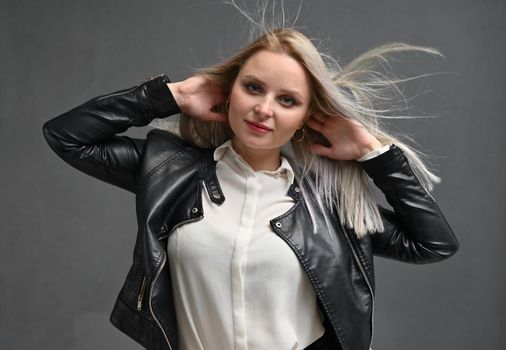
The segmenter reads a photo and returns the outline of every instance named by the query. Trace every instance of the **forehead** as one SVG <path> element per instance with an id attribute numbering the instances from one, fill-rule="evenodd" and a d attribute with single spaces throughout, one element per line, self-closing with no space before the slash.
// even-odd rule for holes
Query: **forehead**
<path id="1" fill-rule="evenodd" d="M 242 67 L 239 73 L 240 76 L 253 76 L 272 86 L 274 88 L 278 87 L 282 89 L 296 89 L 305 94 L 309 94 L 309 79 L 307 73 L 301 64 L 294 58 L 284 53 L 279 53 L 263 50 L 251 56 Z"/>

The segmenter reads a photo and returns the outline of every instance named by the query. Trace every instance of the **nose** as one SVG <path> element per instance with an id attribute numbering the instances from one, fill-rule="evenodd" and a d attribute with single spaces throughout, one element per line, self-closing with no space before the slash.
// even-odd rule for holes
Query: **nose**
<path id="1" fill-rule="evenodd" d="M 262 99 L 254 106 L 254 111 L 258 114 L 259 114 L 263 117 L 272 117 L 274 114 L 273 106 L 273 102 L 271 98 L 267 97 L 266 97 Z"/>

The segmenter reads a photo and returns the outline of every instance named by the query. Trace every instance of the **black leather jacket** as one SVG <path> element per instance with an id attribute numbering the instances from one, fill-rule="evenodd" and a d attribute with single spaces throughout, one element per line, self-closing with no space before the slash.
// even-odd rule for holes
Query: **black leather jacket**
<path id="1" fill-rule="evenodd" d="M 96 97 L 73 109 L 46 122 L 43 127 L 43 134 L 53 151 L 65 161 L 82 172 L 136 194 L 138 233 L 133 256 L 133 262 L 109 319 L 115 326 L 148 349 L 178 349 L 178 332 L 166 250 L 168 237 L 177 226 L 203 218 L 201 196 L 204 189 L 217 206 L 226 200 L 216 176 L 212 150 L 199 149 L 189 145 L 170 133 L 157 129 L 151 130 L 145 139 L 137 139 L 118 135 L 133 126 L 146 126 L 152 119 L 170 116 L 180 111 L 166 84 L 170 81 L 166 75 L 160 75 L 127 89 Z M 333 240 L 324 231 L 312 235 L 313 228 L 306 205 L 301 196 L 297 184 L 290 186 L 289 193 L 296 203 L 286 213 L 269 221 L 273 231 L 286 242 L 300 261 L 317 295 L 319 308 L 325 317 L 325 336 L 308 349 L 368 350 L 372 340 L 374 297 L 373 254 L 412 263 L 428 263 L 446 259 L 458 250 L 458 242 L 434 200 L 422 187 L 400 149 L 393 144 L 390 150 L 375 158 L 361 163 L 366 172 L 385 195 L 394 211 L 381 208 L 386 231 L 358 239 L 352 230 L 342 228 L 337 217 L 334 221 L 336 236 Z M 322 215 L 316 214 L 316 220 L 323 220 Z"/>

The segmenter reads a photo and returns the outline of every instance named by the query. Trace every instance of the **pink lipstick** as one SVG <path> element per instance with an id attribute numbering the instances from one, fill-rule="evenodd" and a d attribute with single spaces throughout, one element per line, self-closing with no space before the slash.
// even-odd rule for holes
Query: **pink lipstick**
<path id="1" fill-rule="evenodd" d="M 247 120 L 245 121 L 250 129 L 258 133 L 266 134 L 267 133 L 273 130 L 262 124 L 254 122 L 248 121 Z"/>

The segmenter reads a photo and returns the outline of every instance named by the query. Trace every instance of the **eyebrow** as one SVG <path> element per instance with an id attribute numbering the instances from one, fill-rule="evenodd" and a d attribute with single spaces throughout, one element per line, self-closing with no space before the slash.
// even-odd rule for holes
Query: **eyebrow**
<path id="1" fill-rule="evenodd" d="M 286 89 L 282 89 L 281 91 L 288 94 L 293 95 L 301 100 L 303 100 L 303 96 L 299 91 L 295 90 Z M 254 75 L 249 74 L 243 76 L 243 79 L 249 79 L 254 80 L 258 82 L 263 85 L 266 85 L 266 83 Z"/>

